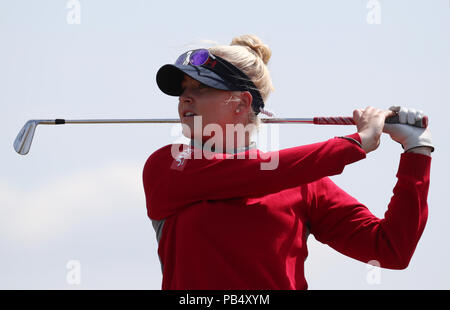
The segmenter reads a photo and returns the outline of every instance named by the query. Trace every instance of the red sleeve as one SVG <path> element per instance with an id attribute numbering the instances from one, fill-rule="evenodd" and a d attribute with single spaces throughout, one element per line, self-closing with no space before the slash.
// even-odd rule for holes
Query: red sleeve
<path id="1" fill-rule="evenodd" d="M 264 195 L 311 182 L 326 176 L 335 175 L 341 173 L 346 165 L 366 157 L 365 152 L 356 144 L 344 139 L 334 138 L 324 142 L 265 153 L 258 150 L 245 151 L 246 159 L 238 159 L 237 155 L 230 155 L 232 159 L 221 159 L 222 154 L 215 154 L 213 158 L 187 159 L 174 158 L 171 151 L 172 145 L 168 145 L 153 153 L 146 162 L 143 173 L 143 180 L 149 217 L 157 221 L 173 214 L 180 208 L 202 200 L 216 200 L 255 195 Z M 276 163 L 276 168 L 268 170 L 261 169 L 262 164 Z"/>
<path id="2" fill-rule="evenodd" d="M 332 181 L 327 178 L 311 184 L 310 189 L 310 229 L 317 240 L 330 246 L 343 254 L 366 263 L 372 260 L 377 260 L 382 268 L 403 269 L 407 267 L 414 252 L 426 224 L 428 211 L 427 202 L 431 157 L 419 154 L 403 153 L 401 157 L 397 175 L 398 180 L 383 220 L 377 218 L 363 205 L 335 185 Z"/>

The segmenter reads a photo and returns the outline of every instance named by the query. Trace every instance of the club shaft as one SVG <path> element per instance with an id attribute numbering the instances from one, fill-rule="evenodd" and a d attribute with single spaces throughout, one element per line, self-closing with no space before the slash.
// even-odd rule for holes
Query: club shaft
<path id="1" fill-rule="evenodd" d="M 302 118 L 264 118 L 260 119 L 262 123 L 271 124 L 304 124 L 327 125 L 355 125 L 354 119 L 351 117 L 344 117 L 338 116 L 336 117 L 324 117 Z M 180 119 L 93 119 L 71 120 L 57 119 L 55 120 L 46 120 L 38 122 L 41 124 L 48 124 L 55 125 L 62 124 L 119 124 L 132 123 L 136 124 L 145 123 L 180 123 Z M 410 125 L 417 127 L 424 128 L 428 127 L 428 119 L 426 116 Z M 399 116 L 395 115 L 386 119 L 386 123 L 394 124 L 399 123 Z"/>
<path id="2" fill-rule="evenodd" d="M 66 125 L 67 124 L 113 124 L 128 123 L 132 124 L 147 123 L 178 123 L 181 121 L 178 119 L 92 119 L 90 120 L 65 120 Z"/>
<path id="3" fill-rule="evenodd" d="M 39 124 L 47 125 L 64 124 L 119 124 L 123 123 L 124 124 L 156 123 L 180 123 L 180 119 L 85 119 L 73 120 L 58 119 L 54 120 L 44 120 L 39 122 Z M 297 123 L 314 124 L 314 118 L 268 118 L 266 119 L 261 119 L 261 123 Z"/>

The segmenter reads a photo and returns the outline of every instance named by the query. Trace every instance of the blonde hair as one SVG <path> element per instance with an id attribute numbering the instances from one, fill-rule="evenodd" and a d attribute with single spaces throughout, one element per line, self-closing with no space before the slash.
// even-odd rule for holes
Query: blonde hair
<path id="1" fill-rule="evenodd" d="M 269 95 L 274 89 L 267 65 L 271 56 L 271 51 L 269 47 L 261 41 L 261 39 L 254 35 L 247 34 L 235 37 L 229 45 L 220 45 L 209 48 L 210 52 L 213 54 L 223 58 L 231 63 L 245 73 L 252 81 L 258 89 L 265 103 Z M 260 120 L 251 108 L 249 114 L 249 122 L 255 124 L 258 129 L 261 121 Z"/>

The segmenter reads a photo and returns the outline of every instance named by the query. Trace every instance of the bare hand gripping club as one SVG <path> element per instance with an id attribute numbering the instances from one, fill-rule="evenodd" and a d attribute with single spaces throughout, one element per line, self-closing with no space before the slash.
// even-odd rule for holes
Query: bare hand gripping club
<path id="1" fill-rule="evenodd" d="M 75 120 L 56 119 L 52 120 L 28 120 L 17 136 L 13 145 L 16 152 L 21 155 L 25 155 L 29 153 L 37 125 L 51 125 L 74 124 L 124 124 L 161 123 L 180 123 L 180 119 L 97 119 Z M 304 124 L 327 125 L 356 125 L 352 117 L 314 117 L 312 118 L 262 118 L 260 122 L 268 124 Z M 428 127 L 428 119 L 425 115 L 423 118 L 417 121 L 412 126 L 423 128 Z M 398 115 L 386 118 L 386 123 L 394 124 L 399 123 L 399 119 Z"/>

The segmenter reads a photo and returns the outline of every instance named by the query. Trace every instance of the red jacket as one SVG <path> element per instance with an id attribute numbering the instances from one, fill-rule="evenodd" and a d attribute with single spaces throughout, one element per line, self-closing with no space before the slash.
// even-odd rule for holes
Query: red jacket
<path id="1" fill-rule="evenodd" d="M 165 146 L 153 153 L 146 162 L 143 173 L 143 180 L 147 204 L 148 215 L 153 222 L 159 241 L 158 253 L 163 269 L 162 289 L 308 289 L 304 275 L 304 262 L 307 257 L 307 237 L 311 233 L 321 242 L 348 256 L 366 263 L 376 259 L 383 268 L 402 269 L 407 267 L 425 226 L 427 218 L 427 199 L 431 158 L 420 154 L 402 153 L 397 176 L 398 180 L 384 219 L 377 218 L 363 205 L 333 183 L 327 176 L 340 174 L 346 165 L 365 158 L 365 153 L 356 143 L 336 137 L 327 141 L 278 151 L 278 167 L 273 170 L 261 170 L 261 163 L 269 161 L 260 157 L 267 154 L 256 149 L 244 151 L 248 159 L 227 159 L 215 153 L 214 159 L 189 159 L 187 151 L 175 158 L 171 154 L 172 145 Z M 360 142 L 359 134 L 349 136 Z"/>

